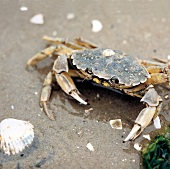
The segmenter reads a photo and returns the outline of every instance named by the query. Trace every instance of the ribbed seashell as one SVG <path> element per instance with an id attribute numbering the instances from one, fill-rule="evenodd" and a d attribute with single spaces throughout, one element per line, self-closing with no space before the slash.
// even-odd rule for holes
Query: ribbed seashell
<path id="1" fill-rule="evenodd" d="M 0 147 L 4 152 L 4 153 L 9 155 L 13 154 L 13 155 L 18 153 L 25 149 L 25 147 L 26 147 L 32 143 L 34 138 L 34 133 L 33 126 L 30 122 L 26 121 L 19 120 L 10 118 L 6 119 L 4 119 L 0 124 L 0 139 L 1 143 Z"/>

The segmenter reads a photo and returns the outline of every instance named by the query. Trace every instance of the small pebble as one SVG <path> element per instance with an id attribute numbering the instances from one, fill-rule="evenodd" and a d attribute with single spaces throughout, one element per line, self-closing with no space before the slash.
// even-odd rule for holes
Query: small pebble
<path id="1" fill-rule="evenodd" d="M 90 150 L 90 151 L 94 151 L 94 148 L 90 142 L 86 145 L 86 148 Z"/>
<path id="2" fill-rule="evenodd" d="M 149 140 L 151 140 L 150 135 L 148 134 L 144 135 L 143 136 L 143 137 Z"/>
<path id="3" fill-rule="evenodd" d="M 96 97 L 99 98 L 100 98 L 100 95 L 97 93 Z"/>
<path id="4" fill-rule="evenodd" d="M 14 110 L 14 106 L 12 105 L 11 104 L 11 109 Z"/>
<path id="5" fill-rule="evenodd" d="M 117 119 L 113 120 L 110 120 L 109 122 L 112 128 L 118 129 L 122 129 L 122 124 L 121 119 Z"/>
<path id="6" fill-rule="evenodd" d="M 101 22 L 98 20 L 92 20 L 91 24 L 92 22 L 92 31 L 97 33 L 97 32 L 101 31 L 103 27 Z"/>
<path id="7" fill-rule="evenodd" d="M 68 20 L 71 20 L 75 18 L 75 14 L 73 13 L 68 13 L 66 17 Z"/>
<path id="8" fill-rule="evenodd" d="M 88 108 L 90 109 L 87 109 L 86 108 L 85 113 L 89 113 L 94 109 L 92 108 Z"/>
<path id="9" fill-rule="evenodd" d="M 134 146 L 135 149 L 139 151 L 143 148 L 141 147 L 143 146 L 139 145 L 139 143 L 135 143 Z"/>
<path id="10" fill-rule="evenodd" d="M 37 14 L 33 16 L 30 20 L 31 23 L 40 25 L 43 24 L 44 24 L 44 16 L 41 14 Z"/>
<path id="11" fill-rule="evenodd" d="M 164 97 L 165 99 L 169 99 L 169 95 L 167 93 Z"/>
<path id="12" fill-rule="evenodd" d="M 29 9 L 27 7 L 23 6 L 21 8 L 20 6 L 20 11 L 27 11 Z"/>
<path id="13" fill-rule="evenodd" d="M 154 120 L 154 126 L 156 129 L 160 129 L 161 127 L 161 125 L 160 120 L 158 115 Z"/>
<path id="14" fill-rule="evenodd" d="M 106 57 L 109 56 L 115 55 L 115 52 L 113 50 L 109 49 L 105 49 L 102 53 L 102 55 Z"/>
<path id="15" fill-rule="evenodd" d="M 122 159 L 122 161 L 127 161 L 127 159 Z"/>

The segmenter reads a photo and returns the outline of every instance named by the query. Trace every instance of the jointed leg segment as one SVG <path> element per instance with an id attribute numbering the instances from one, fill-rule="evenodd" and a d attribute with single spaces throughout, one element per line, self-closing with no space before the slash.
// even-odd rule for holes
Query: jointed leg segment
<path id="1" fill-rule="evenodd" d="M 135 121 L 135 124 L 128 136 L 126 137 L 124 141 L 133 140 L 142 132 L 144 128 L 145 128 L 149 125 L 151 121 L 155 119 L 159 113 L 161 109 L 162 101 L 161 97 L 159 96 L 155 90 L 152 85 L 150 85 L 147 90 L 147 91 L 143 97 L 142 96 L 141 102 L 145 103 L 146 104 L 146 108 L 143 109 L 139 114 Z"/>
<path id="2" fill-rule="evenodd" d="M 52 113 L 48 111 L 47 107 L 47 103 L 49 100 L 51 93 L 52 89 L 53 77 L 54 75 L 59 85 L 63 90 L 66 93 L 74 98 L 78 101 L 83 104 L 87 104 L 86 100 L 85 102 L 80 96 L 82 96 L 76 87 L 71 77 L 72 76 L 83 76 L 76 71 L 72 70 L 69 71 L 66 54 L 72 55 L 73 50 L 81 50 L 87 48 L 96 48 L 97 46 L 89 42 L 85 41 L 80 38 L 75 39 L 76 44 L 70 42 L 66 39 L 60 38 L 52 38 L 44 35 L 43 39 L 48 41 L 48 42 L 57 44 L 57 46 L 50 46 L 38 53 L 30 59 L 28 60 L 27 65 L 28 66 L 33 66 L 37 64 L 40 61 L 52 55 L 58 55 L 58 58 L 55 60 L 52 72 L 49 72 L 46 77 L 43 84 L 40 100 L 40 104 L 44 111 L 51 120 L 54 120 L 54 117 Z"/>
<path id="3" fill-rule="evenodd" d="M 52 82 L 53 76 L 52 72 L 49 72 L 46 77 L 44 81 L 41 93 L 40 100 L 40 105 L 43 109 L 47 116 L 52 120 L 54 120 L 54 117 L 52 113 L 48 111 L 47 107 L 47 103 L 49 100 L 51 94 L 52 88 Z"/>
<path id="4" fill-rule="evenodd" d="M 150 72 L 151 78 L 148 78 L 147 82 L 145 83 L 148 84 L 158 84 L 168 82 L 170 82 L 170 70 L 168 64 L 160 63 L 161 62 L 148 61 L 144 60 L 140 60 L 140 63 L 145 66 L 148 72 L 149 74 Z"/>
<path id="5" fill-rule="evenodd" d="M 60 38 L 52 38 L 44 35 L 43 39 L 51 43 L 57 44 L 57 46 L 52 46 L 45 49 L 41 52 L 32 57 L 27 63 L 28 66 L 32 66 L 37 64 L 40 61 L 52 55 L 56 55 L 58 56 L 54 63 L 52 71 L 48 73 L 44 81 L 41 94 L 40 100 L 40 104 L 44 111 L 51 120 L 54 120 L 54 117 L 52 113 L 48 111 L 47 107 L 47 103 L 50 97 L 52 89 L 52 85 L 54 77 L 59 85 L 65 93 L 71 96 L 81 103 L 86 105 L 88 103 L 82 99 L 80 93 L 76 87 L 71 77 L 87 78 L 85 72 L 82 73 L 81 70 L 69 70 L 67 54 L 70 55 L 76 50 L 89 49 L 96 48 L 97 46 L 89 42 L 85 41 L 80 38 L 75 39 L 75 43 L 70 42 L 66 39 Z M 143 61 L 139 62 L 144 65 L 151 76 L 146 82 L 137 86 L 130 88 L 123 89 L 124 92 L 130 95 L 142 98 L 141 101 L 147 106 L 139 114 L 135 122 L 135 124 L 131 131 L 124 141 L 133 140 L 149 125 L 151 121 L 155 119 L 159 113 L 161 109 L 162 101 L 161 97 L 159 96 L 151 84 L 157 84 L 166 82 L 170 82 L 170 73 L 169 69 L 165 64 L 157 62 Z M 88 79 L 92 79 L 89 76 Z M 146 86 L 149 86 L 146 90 Z"/>
<path id="6" fill-rule="evenodd" d="M 94 44 L 85 40 L 84 40 L 81 38 L 80 37 L 75 39 L 74 42 L 75 40 L 75 44 L 71 42 L 64 38 L 57 38 L 59 37 L 55 38 L 49 37 L 48 36 L 44 36 L 43 39 L 44 40 L 45 40 L 51 43 L 58 44 L 56 45 L 62 44 L 66 46 L 75 50 L 81 50 L 85 48 L 90 48 L 88 49 L 97 48 L 97 45 Z"/>
<path id="7" fill-rule="evenodd" d="M 48 111 L 47 107 L 47 103 L 49 100 L 51 93 L 52 88 L 52 84 L 53 74 L 55 77 L 57 82 L 62 89 L 65 93 L 71 96 L 82 104 L 86 105 L 88 103 L 82 99 L 81 96 L 80 92 L 79 92 L 74 83 L 68 72 L 68 66 L 67 59 L 65 55 L 60 55 L 62 56 L 57 56 L 59 57 L 55 60 L 53 68 L 53 72 L 49 72 L 45 79 L 42 90 L 40 100 L 40 104 L 43 108 L 44 111 L 51 120 L 54 120 L 54 117 L 52 113 Z"/>

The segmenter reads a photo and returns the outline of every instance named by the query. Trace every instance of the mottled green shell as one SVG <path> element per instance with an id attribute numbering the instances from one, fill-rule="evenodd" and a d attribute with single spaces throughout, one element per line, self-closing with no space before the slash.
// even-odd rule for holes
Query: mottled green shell
<path id="1" fill-rule="evenodd" d="M 118 83 L 121 84 L 128 86 L 135 86 L 141 83 L 144 83 L 150 76 L 145 67 L 140 64 L 137 59 L 137 58 L 125 54 L 119 51 L 115 50 L 108 49 L 102 48 L 96 48 L 98 49 L 94 49 L 79 51 L 77 51 L 72 55 L 73 63 L 77 68 L 78 69 L 89 72 L 93 75 L 99 78 L 112 81 L 117 80 Z"/>

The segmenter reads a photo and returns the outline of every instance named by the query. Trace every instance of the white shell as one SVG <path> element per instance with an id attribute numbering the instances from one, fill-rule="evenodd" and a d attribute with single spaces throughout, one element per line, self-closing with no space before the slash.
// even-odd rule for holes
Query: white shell
<path id="1" fill-rule="evenodd" d="M 73 13 L 68 13 L 66 17 L 68 20 L 71 20 L 75 18 L 75 14 Z"/>
<path id="2" fill-rule="evenodd" d="M 90 142 L 86 145 L 86 148 L 90 150 L 90 151 L 94 151 L 94 148 Z"/>
<path id="3" fill-rule="evenodd" d="M 44 24 L 44 18 L 43 14 L 39 13 L 41 14 L 37 14 L 33 16 L 30 20 L 31 23 L 40 25 Z"/>
<path id="4" fill-rule="evenodd" d="M 112 128 L 118 129 L 122 129 L 122 124 L 121 119 L 117 119 L 113 120 L 110 120 L 109 122 Z"/>
<path id="5" fill-rule="evenodd" d="M 134 146 L 135 149 L 139 151 L 141 151 L 142 147 L 139 143 L 135 143 Z"/>
<path id="6" fill-rule="evenodd" d="M 148 134 L 144 135 L 143 136 L 143 137 L 149 140 L 151 140 L 150 135 Z"/>
<path id="7" fill-rule="evenodd" d="M 18 120 L 10 118 L 3 120 L 0 124 L 0 137 L 1 143 L 0 147 L 5 153 L 6 154 L 10 155 L 11 154 L 16 154 L 20 152 L 33 142 L 34 136 L 34 132 L 33 128 L 34 128 L 32 124 L 26 121 Z"/>
<path id="8" fill-rule="evenodd" d="M 92 22 L 92 31 L 95 32 L 100 32 L 98 31 L 102 30 L 103 27 L 101 22 L 98 20 L 92 20 L 91 24 Z"/>
<path id="9" fill-rule="evenodd" d="M 154 120 L 154 126 L 156 129 L 160 129 L 161 127 L 160 119 L 158 115 Z"/>

